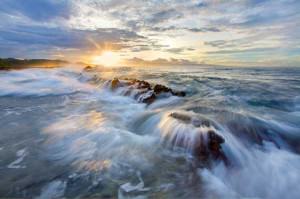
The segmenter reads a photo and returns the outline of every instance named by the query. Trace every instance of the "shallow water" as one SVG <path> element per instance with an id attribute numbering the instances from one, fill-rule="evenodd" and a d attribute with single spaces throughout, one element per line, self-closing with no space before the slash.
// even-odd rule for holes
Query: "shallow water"
<path id="1" fill-rule="evenodd" d="M 156 67 L 154 68 L 129 68 L 99 69 L 98 71 L 84 72 L 80 68 L 32 69 L 13 71 L 0 71 L 0 177 L 0 197 L 45 198 L 75 197 L 122 198 L 279 198 L 298 198 L 300 194 L 299 186 L 300 174 L 300 68 L 235 68 L 213 67 Z M 163 137 L 170 134 L 179 135 L 192 134 L 195 129 L 189 125 L 184 125 L 168 116 L 173 112 L 183 113 L 195 117 L 201 117 L 212 121 L 214 130 L 225 138 L 222 148 L 231 165 L 218 161 L 207 167 L 195 164 L 195 159 L 187 149 L 166 147 L 163 142 Z M 160 83 L 175 89 L 186 91 L 187 96 L 182 98 L 174 96 L 158 100 L 149 105 L 139 103 L 132 97 L 122 95 L 123 89 L 117 89 L 114 93 L 106 86 L 107 80 L 115 77 L 130 77 L 148 81 L 155 84 Z"/>

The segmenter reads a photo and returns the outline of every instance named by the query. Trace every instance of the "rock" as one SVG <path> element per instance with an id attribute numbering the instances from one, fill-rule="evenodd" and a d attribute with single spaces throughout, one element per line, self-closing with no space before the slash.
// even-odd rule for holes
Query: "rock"
<path id="1" fill-rule="evenodd" d="M 216 160 L 220 160 L 224 161 L 225 164 L 227 164 L 227 159 L 222 149 L 221 143 L 222 145 L 225 141 L 223 137 L 219 135 L 213 130 L 208 130 L 206 135 L 201 134 L 200 142 L 198 143 L 197 144 L 194 150 L 194 154 L 199 160 L 204 161 Z"/>
<path id="2" fill-rule="evenodd" d="M 113 90 L 117 88 L 120 83 L 119 79 L 115 78 L 111 81 L 111 87 Z"/>
<path id="3" fill-rule="evenodd" d="M 170 116 L 174 118 L 182 121 L 186 123 L 190 123 L 191 121 L 191 117 L 187 115 L 174 112 L 169 115 Z"/>
<path id="4" fill-rule="evenodd" d="M 213 152 L 214 155 L 218 155 L 220 153 L 221 147 L 221 143 L 222 145 L 225 141 L 224 138 L 216 133 L 212 130 L 210 130 L 206 133 L 208 133 L 208 137 L 209 141 L 208 146 L 211 152 Z"/>
<path id="5" fill-rule="evenodd" d="M 190 116 L 189 115 L 175 112 L 174 112 L 169 115 L 169 116 L 179 120 L 186 123 L 190 123 L 194 125 L 192 126 L 199 127 L 201 126 L 210 127 L 212 124 L 213 123 L 205 118 L 197 119 L 199 118 L 193 118 Z"/>
<path id="6" fill-rule="evenodd" d="M 186 95 L 187 94 L 183 91 L 172 91 L 171 93 L 176 96 L 181 97 L 185 97 Z"/>
<path id="7" fill-rule="evenodd" d="M 86 71 L 90 71 L 94 68 L 93 67 L 88 65 L 89 66 L 87 66 L 82 70 Z"/>
<path id="8" fill-rule="evenodd" d="M 150 83 L 146 82 L 147 81 L 142 81 L 138 80 L 137 83 L 138 81 L 138 89 L 149 89 L 150 91 L 151 87 Z"/>
<path id="9" fill-rule="evenodd" d="M 155 85 L 153 89 L 155 93 L 155 94 L 159 94 L 163 92 L 171 92 L 172 94 L 172 89 L 169 88 L 163 85 L 158 84 L 156 85 Z"/>
<path id="10" fill-rule="evenodd" d="M 143 103 L 150 104 L 154 102 L 156 98 L 156 96 L 153 91 L 150 91 L 146 93 L 141 95 L 138 100 L 138 101 Z"/>
<path id="11" fill-rule="evenodd" d="M 126 78 L 124 78 L 120 80 L 118 78 L 114 78 L 110 83 L 111 85 L 111 89 L 113 90 L 119 87 L 124 87 L 124 89 L 126 89 L 123 93 L 125 96 L 133 94 L 133 97 L 139 101 L 139 102 L 149 104 L 153 103 L 155 101 L 161 93 L 169 93 L 169 95 L 167 95 L 159 96 L 159 98 L 165 98 L 170 96 L 171 95 L 181 97 L 185 96 L 185 92 L 181 91 L 174 91 L 166 86 L 158 84 L 156 84 L 153 88 L 149 82 L 142 80 Z"/>
<path id="12" fill-rule="evenodd" d="M 211 121 L 205 118 L 198 117 L 192 116 L 187 113 L 182 113 L 172 112 L 169 116 L 187 125 L 191 124 L 195 127 L 194 131 L 189 132 L 190 128 L 189 126 L 186 131 L 184 130 L 178 131 L 174 129 L 167 138 L 173 146 L 177 146 L 188 150 L 199 160 L 203 163 L 204 162 L 208 162 L 212 160 L 222 160 L 226 164 L 228 164 L 227 159 L 222 149 L 222 145 L 226 140 L 220 135 L 216 133 L 215 128 L 214 122 Z M 203 129 L 198 127 L 206 127 Z M 182 129 L 183 127 L 179 127 Z"/>

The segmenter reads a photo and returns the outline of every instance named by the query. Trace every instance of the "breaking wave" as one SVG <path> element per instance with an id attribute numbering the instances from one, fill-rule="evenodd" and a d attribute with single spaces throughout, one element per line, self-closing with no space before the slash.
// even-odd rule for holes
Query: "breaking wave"
<path id="1" fill-rule="evenodd" d="M 78 197 L 145 198 L 245 198 L 298 198 L 299 194 L 298 183 L 300 179 L 300 119 L 300 83 L 300 70 L 292 69 L 293 73 L 283 69 L 217 68 L 195 68 L 185 69 L 165 67 L 160 69 L 128 68 L 82 70 L 69 68 L 49 69 L 30 69 L 15 71 L 1 71 L 0 102 L 1 127 L 0 154 L 3 158 L 0 163 L 0 169 L 4 176 L 0 186 L 0 195 L 10 197 L 37 197 L 41 198 Z M 119 83 L 114 86 L 112 79 L 118 78 Z"/>

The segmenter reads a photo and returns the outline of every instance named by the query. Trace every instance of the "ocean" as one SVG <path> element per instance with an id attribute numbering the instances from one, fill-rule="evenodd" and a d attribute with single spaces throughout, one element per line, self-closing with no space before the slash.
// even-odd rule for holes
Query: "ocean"
<path id="1" fill-rule="evenodd" d="M 0 71 L 0 196 L 15 198 L 165 198 L 239 198 L 298 199 L 300 194 L 299 184 L 300 180 L 300 68 L 294 67 L 255 67 L 177 66 L 137 67 L 105 68 L 85 70 L 79 67 L 67 67 L 47 69 L 38 68 L 19 70 Z M 159 84 L 185 93 L 185 97 L 165 93 L 149 103 L 143 103 L 137 97 L 137 90 L 125 85 L 112 89 L 110 80 L 116 78 L 124 81 L 130 79 L 145 80 L 152 85 Z M 210 130 L 223 138 L 223 142 L 214 150 L 222 153 L 222 158 L 218 158 L 206 151 L 204 159 L 193 152 L 200 143 L 208 143 L 206 135 Z M 210 157 L 207 162 L 206 156 Z"/>

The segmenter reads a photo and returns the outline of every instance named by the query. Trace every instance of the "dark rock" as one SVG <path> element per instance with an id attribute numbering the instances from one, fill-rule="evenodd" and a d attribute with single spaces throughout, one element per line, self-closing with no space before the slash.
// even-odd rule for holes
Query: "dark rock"
<path id="1" fill-rule="evenodd" d="M 208 127 L 212 126 L 212 122 L 205 118 L 197 119 L 199 118 L 193 118 L 190 116 L 189 115 L 175 112 L 174 112 L 169 115 L 170 116 L 181 121 L 186 123 L 190 123 L 194 125 L 196 127 L 204 126 Z"/>
<path id="2" fill-rule="evenodd" d="M 134 96 L 134 100 L 135 99 L 139 100 L 140 97 L 148 92 L 148 90 L 146 89 L 138 89 L 138 90 Z"/>
<path id="3" fill-rule="evenodd" d="M 192 120 L 192 124 L 196 127 L 198 127 L 203 126 L 208 127 L 212 126 L 212 122 L 204 118 L 200 120 L 198 119 L 196 119 Z"/>
<path id="4" fill-rule="evenodd" d="M 211 128 L 215 126 L 213 122 L 205 118 L 197 117 L 196 118 L 187 114 L 173 112 L 169 116 L 183 123 L 188 124 L 192 124 L 196 128 L 203 126 L 210 128 L 207 132 L 200 129 L 198 134 L 194 134 L 189 135 L 190 132 L 184 132 L 187 134 L 184 136 L 177 136 L 177 134 L 169 136 L 167 139 L 171 139 L 171 144 L 174 146 L 178 146 L 186 149 L 190 149 L 194 156 L 203 163 L 208 162 L 212 160 L 222 160 L 228 166 L 228 162 L 221 145 L 225 142 L 224 138 L 215 132 L 216 131 Z"/>
<path id="5" fill-rule="evenodd" d="M 150 91 L 151 87 L 150 83 L 149 83 L 145 81 L 137 80 L 138 85 L 138 89 L 149 89 Z"/>
<path id="6" fill-rule="evenodd" d="M 143 103 L 150 104 L 154 102 L 156 98 L 156 94 L 155 96 L 154 92 L 150 91 L 150 92 L 144 94 L 139 97 L 138 101 L 142 102 Z"/>
<path id="7" fill-rule="evenodd" d="M 186 95 L 187 94 L 183 91 L 172 91 L 171 93 L 176 96 L 181 97 L 185 97 Z"/>
<path id="8" fill-rule="evenodd" d="M 155 94 L 159 94 L 163 92 L 171 92 L 173 91 L 169 88 L 163 85 L 158 84 L 156 85 L 155 85 L 153 89 L 155 93 Z"/>
<path id="9" fill-rule="evenodd" d="M 222 149 L 221 143 L 222 145 L 225 141 L 223 137 L 219 135 L 214 131 L 213 130 L 209 130 L 207 133 L 207 136 L 205 140 L 205 135 L 201 134 L 200 135 L 200 142 L 198 143 L 197 144 L 194 150 L 194 154 L 199 160 L 204 161 L 216 160 L 220 160 L 224 161 L 225 164 L 229 164 L 228 163 L 227 159 Z"/>
<path id="10" fill-rule="evenodd" d="M 115 78 L 111 81 L 111 87 L 113 90 L 117 88 L 118 87 L 120 83 L 119 79 Z"/>
<path id="11" fill-rule="evenodd" d="M 94 68 L 91 66 L 86 66 L 84 69 L 84 71 L 90 71 Z"/>
<path id="12" fill-rule="evenodd" d="M 221 143 L 222 145 L 225 141 L 224 138 L 219 135 L 212 130 L 210 130 L 206 133 L 208 133 L 208 141 L 209 139 L 208 147 L 210 150 L 214 155 L 218 155 L 220 153 L 221 147 Z"/>
<path id="13" fill-rule="evenodd" d="M 166 86 L 158 84 L 156 85 L 152 88 L 150 83 L 146 81 L 132 78 L 122 78 L 120 81 L 118 78 L 114 78 L 111 82 L 111 89 L 113 90 L 119 87 L 127 87 L 128 91 L 125 91 L 125 95 L 127 95 L 134 94 L 134 98 L 138 100 L 140 102 L 150 104 L 154 102 L 158 97 L 161 93 L 169 93 L 169 95 L 164 95 L 160 96 L 160 98 L 165 97 L 172 95 L 181 97 L 185 96 L 185 92 L 181 91 L 172 91 L 172 89 Z"/>
<path id="14" fill-rule="evenodd" d="M 190 123 L 191 121 L 191 117 L 187 115 L 174 112 L 169 115 L 174 118 L 182 121 L 186 123 Z"/>

